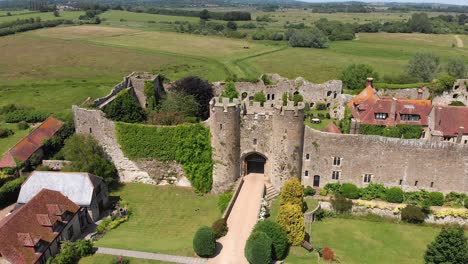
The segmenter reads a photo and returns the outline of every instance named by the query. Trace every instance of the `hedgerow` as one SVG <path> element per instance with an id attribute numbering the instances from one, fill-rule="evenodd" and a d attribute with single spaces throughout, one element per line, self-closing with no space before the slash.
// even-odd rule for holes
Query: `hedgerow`
<path id="1" fill-rule="evenodd" d="M 116 127 L 118 141 L 127 157 L 131 159 L 156 159 L 162 161 L 176 161 L 182 164 L 185 172 L 193 187 L 197 193 L 205 193 L 211 191 L 212 181 L 212 170 L 213 166 L 212 153 L 209 130 L 201 124 L 185 125 L 166 127 L 150 126 L 138 124 L 132 124 L 117 122 Z"/>
<path id="2" fill-rule="evenodd" d="M 6 182 L 0 189 L 0 209 L 1 209 L 13 203 L 17 200 L 21 187 L 22 183 L 26 180 L 26 177 L 22 177 Z"/>
<path id="3" fill-rule="evenodd" d="M 393 127 L 388 127 L 381 125 L 376 125 L 362 124 L 360 128 L 360 133 L 366 135 L 378 135 L 388 137 L 400 138 L 409 139 L 417 139 L 421 138 L 422 130 L 421 126 L 415 125 L 408 125 L 400 124 Z"/>

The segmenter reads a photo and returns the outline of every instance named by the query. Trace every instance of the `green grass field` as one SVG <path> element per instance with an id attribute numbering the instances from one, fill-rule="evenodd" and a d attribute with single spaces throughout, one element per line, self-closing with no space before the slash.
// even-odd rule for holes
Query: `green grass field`
<path id="1" fill-rule="evenodd" d="M 79 16 L 84 14 L 84 12 L 80 11 L 68 11 L 60 12 L 60 16 L 56 18 L 52 12 L 34 12 L 34 13 L 18 11 L 17 13 L 11 13 L 15 15 L 9 16 L 0 16 L 0 23 L 5 22 L 13 21 L 19 19 L 40 18 L 44 21 L 49 20 L 68 19 L 73 20 L 77 20 Z M 5 12 L 6 14 L 6 11 L 0 11 L 0 15 L 1 14 Z"/>
<path id="2" fill-rule="evenodd" d="M 395 263 L 406 264 L 422 264 L 424 253 L 428 244 L 433 240 L 440 230 L 434 227 L 411 225 L 412 224 L 399 224 L 380 222 L 373 222 L 361 220 L 327 218 L 320 222 L 314 222 L 312 225 L 311 241 L 314 246 L 328 246 L 334 251 L 340 263 L 347 264 L 391 264 Z M 318 261 L 315 252 L 308 253 L 303 249 L 298 247 L 291 249 L 290 255 L 286 259 L 285 263 L 297 264 L 316 263 L 326 263 Z"/>
<path id="3" fill-rule="evenodd" d="M 173 187 L 160 187 L 142 184 L 127 184 L 118 191 L 111 194 L 120 196 L 124 200 L 128 202 L 132 211 L 132 215 L 129 221 L 121 225 L 116 229 L 110 231 L 101 239 L 94 244 L 97 246 L 108 247 L 132 250 L 190 256 L 194 256 L 192 245 L 193 236 L 199 227 L 203 225 L 211 226 L 212 222 L 221 217 L 217 207 L 217 195 L 212 195 L 198 196 L 191 190 Z"/>
<path id="4" fill-rule="evenodd" d="M 80 259 L 79 264 L 97 264 L 112 263 L 116 258 L 116 256 L 101 254 L 96 254 L 91 256 L 90 256 Z M 125 259 L 129 259 L 131 264 L 166 264 L 170 262 L 165 262 L 153 260 L 140 259 L 136 258 L 127 258 Z"/>
<path id="5" fill-rule="evenodd" d="M 20 130 L 18 129 L 16 124 L 9 124 L 0 122 L 0 128 L 6 128 L 14 130 L 14 134 L 6 138 L 0 138 L 0 156 L 5 152 L 12 147 L 20 140 L 28 134 L 32 129 Z"/>

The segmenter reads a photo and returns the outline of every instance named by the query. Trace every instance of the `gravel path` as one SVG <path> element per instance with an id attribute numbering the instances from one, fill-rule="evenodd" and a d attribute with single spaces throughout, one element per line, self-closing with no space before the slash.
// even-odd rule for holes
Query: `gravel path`
<path id="1" fill-rule="evenodd" d="M 244 177 L 244 183 L 227 222 L 229 230 L 226 236 L 219 239 L 218 241 L 222 246 L 221 252 L 214 258 L 208 261 L 209 264 L 249 264 L 244 255 L 244 250 L 246 242 L 254 226 L 257 222 L 259 212 L 265 184 L 263 174 L 250 174 Z"/>
<path id="2" fill-rule="evenodd" d="M 168 262 L 187 264 L 203 264 L 207 263 L 206 259 L 190 257 L 182 256 L 168 255 L 164 254 L 152 253 L 137 251 L 124 250 L 120 249 L 108 248 L 99 247 L 96 253 L 111 255 L 120 256 L 130 257 L 144 259 L 156 260 Z"/>

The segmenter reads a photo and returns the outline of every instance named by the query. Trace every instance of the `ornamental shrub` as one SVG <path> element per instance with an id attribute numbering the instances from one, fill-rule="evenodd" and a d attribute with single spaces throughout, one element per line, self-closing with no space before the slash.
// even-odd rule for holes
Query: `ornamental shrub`
<path id="1" fill-rule="evenodd" d="M 304 191 L 304 196 L 314 196 L 316 194 L 316 190 L 312 187 L 310 186 L 308 186 L 304 188 L 303 193 Z"/>
<path id="2" fill-rule="evenodd" d="M 462 193 L 451 192 L 447 194 L 445 198 L 445 203 L 450 206 L 459 207 L 461 207 L 462 206 L 464 201 L 467 196 L 466 195 Z"/>
<path id="3" fill-rule="evenodd" d="M 444 202 L 444 197 L 443 193 L 439 192 L 430 192 L 428 195 L 428 201 L 431 207 L 432 206 L 442 206 Z"/>
<path id="4" fill-rule="evenodd" d="M 341 185 L 338 181 L 337 183 L 327 183 L 324 187 L 325 191 L 326 189 L 328 193 L 335 194 L 339 193 L 340 187 L 341 189 Z"/>
<path id="5" fill-rule="evenodd" d="M 285 231 L 286 231 L 289 243 L 295 246 L 299 245 L 303 241 L 305 236 L 305 232 L 304 219 L 302 209 L 302 205 L 293 204 L 287 203 L 288 204 L 280 205 L 279 212 L 277 217 L 277 221 Z"/>
<path id="6" fill-rule="evenodd" d="M 404 199 L 404 193 L 402 189 L 398 187 L 392 187 L 388 189 L 387 190 L 385 194 L 385 198 L 387 202 L 396 203 L 402 203 Z"/>
<path id="7" fill-rule="evenodd" d="M 196 254 L 201 257 L 210 257 L 214 255 L 216 250 L 216 242 L 214 233 L 211 227 L 203 226 L 198 229 L 198 230 L 195 234 L 193 241 L 193 248 Z"/>
<path id="8" fill-rule="evenodd" d="M 233 192 L 228 192 L 221 194 L 218 198 L 217 206 L 221 213 L 225 213 L 224 212 L 228 206 L 230 201 L 231 200 L 233 196 Z"/>
<path id="9" fill-rule="evenodd" d="M 298 205 L 302 207 L 303 203 L 303 195 L 304 195 L 301 183 L 300 182 L 296 177 L 285 182 L 284 186 L 281 190 L 280 199 L 280 205 L 283 205 L 289 203 L 294 205 Z"/>
<path id="10" fill-rule="evenodd" d="M 332 249 L 328 247 L 324 247 L 322 250 L 322 256 L 324 260 L 329 261 L 333 261 L 334 259 L 334 253 Z"/>
<path id="11" fill-rule="evenodd" d="M 13 130 L 6 128 L 1 128 L 0 126 L 0 138 L 5 138 L 10 136 L 14 134 Z"/>
<path id="12" fill-rule="evenodd" d="M 384 199 L 386 190 L 385 186 L 381 184 L 370 182 L 366 187 L 361 189 L 360 194 L 361 192 L 361 198 L 365 200 L 372 200 L 377 198 Z"/>
<path id="13" fill-rule="evenodd" d="M 272 241 L 272 251 L 271 255 L 274 260 L 283 260 L 287 256 L 288 248 L 288 238 L 286 233 L 284 229 L 278 223 L 268 220 L 264 220 L 266 221 L 261 221 L 256 224 L 252 232 L 264 232 Z"/>
<path id="14" fill-rule="evenodd" d="M 401 220 L 410 223 L 418 224 L 424 222 L 426 216 L 420 207 L 413 205 L 407 205 L 406 207 L 402 209 L 401 214 Z"/>
<path id="15" fill-rule="evenodd" d="M 73 264 L 78 262 L 81 258 L 92 254 L 93 245 L 91 241 L 87 240 L 78 240 L 74 242 L 68 241 L 63 241 L 61 244 L 61 249 L 59 253 L 54 257 L 47 261 L 47 263 L 54 264 Z"/>
<path id="16" fill-rule="evenodd" d="M 212 225 L 213 232 L 215 236 L 216 239 L 220 238 L 226 235 L 228 231 L 228 227 L 225 219 L 223 218 L 219 218 L 221 219 L 216 220 Z"/>
<path id="17" fill-rule="evenodd" d="M 349 183 L 344 183 L 340 188 L 340 194 L 347 198 L 352 199 L 358 199 L 360 195 L 360 191 L 358 187 L 356 185 Z"/>
<path id="18" fill-rule="evenodd" d="M 271 257 L 272 249 L 272 241 L 270 237 L 265 233 L 260 231 L 256 231 L 251 234 L 247 240 L 244 252 L 245 256 L 250 264 L 270 264 L 272 260 L 272 255 Z"/>
<path id="19" fill-rule="evenodd" d="M 348 213 L 351 211 L 352 207 L 352 201 L 340 195 L 336 195 L 335 197 L 331 199 L 331 203 L 334 210 L 339 213 Z"/>
<path id="20" fill-rule="evenodd" d="M 425 253 L 424 259 L 426 263 L 430 264 L 467 263 L 468 257 L 468 241 L 465 235 L 462 227 L 452 227 L 450 228 L 443 228 L 434 241 L 429 244 Z"/>
<path id="21" fill-rule="evenodd" d="M 0 209 L 2 209 L 7 206 L 8 206 L 16 201 L 18 197 L 21 187 L 22 183 L 26 180 L 26 177 L 21 177 L 7 182 L 1 187 L 0 188 Z"/>
<path id="22" fill-rule="evenodd" d="M 30 127 L 28 123 L 24 121 L 20 121 L 17 125 L 18 129 L 21 130 L 25 130 L 29 128 Z"/>

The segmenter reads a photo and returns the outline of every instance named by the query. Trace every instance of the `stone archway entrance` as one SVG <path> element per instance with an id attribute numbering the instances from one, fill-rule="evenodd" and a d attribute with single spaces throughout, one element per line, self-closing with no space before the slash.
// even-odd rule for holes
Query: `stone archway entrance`
<path id="1" fill-rule="evenodd" d="M 244 158 L 244 165 L 245 171 L 244 175 L 251 173 L 255 173 L 264 174 L 265 170 L 265 168 L 266 158 L 263 156 L 257 153 L 251 153 Z"/>

